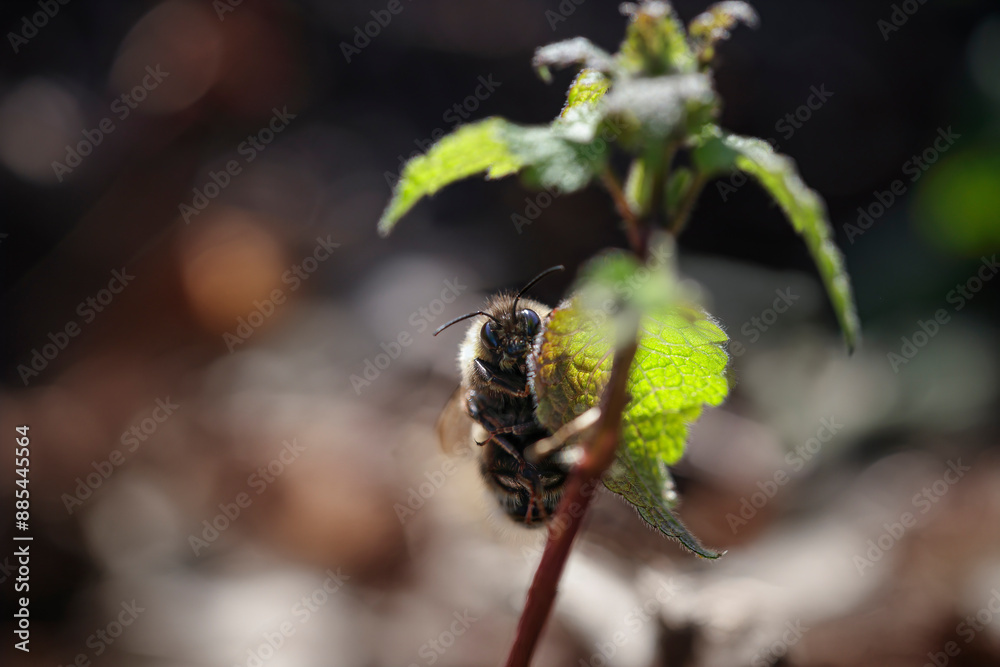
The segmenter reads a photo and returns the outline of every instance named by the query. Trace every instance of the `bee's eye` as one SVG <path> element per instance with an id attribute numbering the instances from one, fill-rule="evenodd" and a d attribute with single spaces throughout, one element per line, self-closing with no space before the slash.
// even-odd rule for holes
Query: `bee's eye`
<path id="1" fill-rule="evenodd" d="M 495 349 L 499 347 L 500 343 L 499 339 L 493 326 L 493 321 L 487 321 L 484 325 L 481 332 L 481 338 L 485 345 L 491 349 Z"/>
<path id="2" fill-rule="evenodd" d="M 526 322 L 526 327 L 528 332 L 533 335 L 537 332 L 540 326 L 540 318 L 533 310 L 527 309 L 522 309 L 519 314 Z"/>

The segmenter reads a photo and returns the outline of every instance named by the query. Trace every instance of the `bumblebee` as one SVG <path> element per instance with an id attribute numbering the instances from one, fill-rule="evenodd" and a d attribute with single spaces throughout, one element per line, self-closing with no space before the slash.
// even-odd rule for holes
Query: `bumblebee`
<path id="1" fill-rule="evenodd" d="M 557 266 L 540 273 L 516 294 L 502 293 L 489 298 L 485 308 L 459 317 L 440 327 L 434 335 L 461 321 L 472 320 L 459 351 L 459 366 L 463 381 L 446 406 L 438 423 L 438 433 L 445 451 L 454 451 L 475 442 L 478 446 L 480 474 L 501 508 L 512 520 L 530 526 L 540 526 L 553 514 L 561 498 L 569 470 L 557 451 L 533 463 L 525 458 L 525 449 L 552 434 L 536 420 L 534 399 L 529 388 L 527 359 L 552 309 L 534 300 L 522 297 L 524 293 L 544 277 L 565 267 Z"/>

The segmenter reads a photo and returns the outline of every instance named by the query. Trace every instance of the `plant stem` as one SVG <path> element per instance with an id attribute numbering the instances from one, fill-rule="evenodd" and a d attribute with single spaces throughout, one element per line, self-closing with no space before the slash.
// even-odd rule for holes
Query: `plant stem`
<path id="1" fill-rule="evenodd" d="M 640 257 L 645 254 L 646 242 L 645 226 L 640 221 L 632 210 L 627 198 L 618 179 L 609 166 L 601 174 L 602 182 L 612 197 L 617 211 L 624 221 L 626 234 L 631 247 Z"/>
<path id="2" fill-rule="evenodd" d="M 680 234 L 686 225 L 695 204 L 702 190 L 708 179 L 703 174 L 698 173 L 691 182 L 678 207 L 677 213 L 673 219 L 669 222 L 669 231 L 676 239 Z"/>
<path id="3" fill-rule="evenodd" d="M 614 461 L 619 443 L 623 412 L 630 398 L 627 391 L 628 374 L 637 350 L 638 320 L 637 314 L 631 324 L 627 344 L 618 348 L 615 354 L 609 379 L 602 396 L 599 417 L 582 459 L 570 472 L 561 501 L 548 525 L 548 538 L 541 560 L 533 578 L 516 632 L 515 638 L 506 662 L 506 667 L 528 667 L 555 600 L 556 591 L 573 543 L 602 477 Z M 602 181 L 612 197 L 618 212 L 626 223 L 626 233 L 633 251 L 641 261 L 647 260 L 649 220 L 638 218 L 632 210 L 617 178 L 609 167 L 602 174 Z"/>
<path id="4" fill-rule="evenodd" d="M 629 399 L 626 389 L 629 370 L 637 349 L 637 345 L 633 334 L 631 344 L 616 351 L 608 384 L 602 396 L 600 417 L 583 459 L 572 471 L 566 485 L 563 497 L 549 526 L 549 535 L 543 555 L 530 586 L 513 645 L 505 667 L 528 667 L 532 656 L 555 600 L 556 590 L 567 560 L 571 547 L 602 476 L 614 461 L 619 441 L 623 411 Z"/>

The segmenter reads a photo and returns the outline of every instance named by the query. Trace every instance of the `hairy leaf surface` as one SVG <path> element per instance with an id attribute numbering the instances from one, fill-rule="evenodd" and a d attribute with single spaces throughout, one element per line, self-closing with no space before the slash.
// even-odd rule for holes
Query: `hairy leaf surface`
<path id="1" fill-rule="evenodd" d="M 704 405 L 719 405 L 729 392 L 725 371 L 729 359 L 724 347 L 728 337 L 710 317 L 700 309 L 678 300 L 679 293 L 665 267 L 643 267 L 622 252 L 596 259 L 578 294 L 556 308 L 548 319 L 532 359 L 532 386 L 537 402 L 537 418 L 553 431 L 599 403 L 610 374 L 616 341 L 620 340 L 619 314 L 630 308 L 639 309 L 638 349 L 629 373 L 628 388 L 630 400 L 623 415 L 622 439 L 614 468 L 604 484 L 632 504 L 649 524 L 703 556 L 714 557 L 711 552 L 702 548 L 671 513 L 676 501 L 667 467 L 683 455 L 690 424 L 699 417 Z"/>

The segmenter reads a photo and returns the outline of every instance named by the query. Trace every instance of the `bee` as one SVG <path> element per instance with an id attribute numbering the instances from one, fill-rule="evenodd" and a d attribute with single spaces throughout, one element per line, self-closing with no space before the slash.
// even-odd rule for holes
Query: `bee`
<path id="1" fill-rule="evenodd" d="M 537 421 L 528 375 L 528 356 L 551 308 L 522 295 L 542 278 L 565 267 L 555 266 L 539 274 L 516 294 L 501 293 L 490 298 L 484 309 L 463 315 L 441 326 L 434 335 L 461 321 L 472 319 L 459 352 L 459 367 L 463 380 L 443 411 L 438 423 L 438 434 L 446 451 L 453 451 L 474 442 L 479 446 L 479 465 L 481 476 L 503 511 L 513 520 L 534 527 L 542 525 L 554 512 L 561 498 L 570 468 L 556 452 L 533 463 L 526 459 L 525 449 L 552 434 Z"/>

